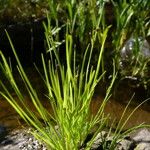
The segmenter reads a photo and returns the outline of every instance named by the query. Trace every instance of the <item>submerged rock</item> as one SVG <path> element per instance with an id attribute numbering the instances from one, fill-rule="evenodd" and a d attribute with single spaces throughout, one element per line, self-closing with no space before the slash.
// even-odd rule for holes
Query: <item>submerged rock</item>
<path id="1" fill-rule="evenodd" d="M 134 38 L 130 38 L 126 43 L 122 49 L 121 51 L 121 55 L 122 59 L 126 59 L 126 58 L 130 57 L 130 55 L 134 53 L 134 49 L 139 47 L 139 50 L 140 54 L 146 57 L 150 57 L 150 47 L 146 39 L 145 39 L 141 37 L 140 37 L 136 39 Z M 137 47 L 136 45 L 137 43 Z M 138 50 L 137 51 L 138 53 Z"/>
<path id="2" fill-rule="evenodd" d="M 46 17 L 46 15 L 48 8 L 48 3 L 47 1 L 39 0 L 0 0 L 0 25 L 3 24 L 9 24 L 23 22 L 28 22 L 32 20 L 32 21 L 34 20 L 35 21 L 40 19 L 44 17 Z"/>
<path id="3" fill-rule="evenodd" d="M 123 70 L 125 67 L 129 67 L 127 66 L 126 65 L 126 64 L 130 65 L 131 61 L 135 61 L 134 60 L 138 58 L 136 57 L 141 57 L 145 59 L 150 58 L 150 46 L 146 39 L 145 39 L 141 37 L 140 37 L 136 39 L 134 38 L 130 38 L 125 44 L 121 50 L 120 55 L 121 59 L 120 57 L 120 66 Z"/>
<path id="4" fill-rule="evenodd" d="M 6 127 L 5 127 L 1 125 L 0 126 L 0 142 L 4 139 L 7 133 L 7 131 Z"/>
<path id="5" fill-rule="evenodd" d="M 5 127 L 1 125 L 0 126 L 0 135 L 1 135 L 6 132 L 6 127 Z"/>
<path id="6" fill-rule="evenodd" d="M 130 83 L 131 81 L 131 86 L 135 87 L 139 87 L 141 85 L 145 87 L 146 90 L 149 84 L 149 79 L 150 71 L 149 73 L 150 67 L 150 46 L 148 42 L 145 38 L 141 37 L 135 38 L 132 37 L 127 41 L 123 47 L 120 52 L 119 61 L 119 67 L 121 78 L 122 79 L 128 79 Z M 134 81 L 134 84 L 132 84 L 132 81 Z"/>

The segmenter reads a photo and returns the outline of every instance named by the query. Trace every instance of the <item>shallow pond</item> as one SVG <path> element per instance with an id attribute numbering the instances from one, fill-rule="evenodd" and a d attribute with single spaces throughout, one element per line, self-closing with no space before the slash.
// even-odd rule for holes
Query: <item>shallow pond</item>
<path id="1" fill-rule="evenodd" d="M 125 87 L 123 88 L 115 89 L 117 90 L 121 89 L 118 92 L 118 93 L 111 97 L 107 104 L 105 109 L 105 113 L 108 114 L 109 113 L 112 120 L 115 119 L 116 119 L 116 125 L 117 123 L 121 117 L 122 113 L 124 110 L 130 98 L 132 92 L 134 92 L 129 88 Z M 20 117 L 15 111 L 8 103 L 3 97 L 0 97 L 0 125 L 3 125 L 9 128 L 10 129 L 20 128 L 24 123 Z M 139 109 L 137 109 L 128 122 L 126 126 L 126 128 L 132 127 L 133 125 L 137 125 L 144 122 L 148 124 L 150 124 L 150 109 L 149 107 L 150 103 L 146 102 L 148 103 L 143 104 Z M 42 93 L 44 89 L 42 86 L 38 86 L 41 85 L 42 85 L 42 81 L 38 78 L 36 76 L 33 70 L 31 71 L 29 68 L 29 73 L 30 79 L 32 79 L 33 84 L 35 84 L 38 89 L 37 90 L 42 92 L 39 94 L 42 100 L 42 102 L 45 108 L 49 109 L 51 112 L 51 108 L 49 104 L 49 103 L 46 102 L 46 98 Z M 102 89 L 102 86 L 98 86 L 96 90 L 96 94 L 93 97 L 93 99 L 91 105 L 91 112 L 95 115 L 104 98 L 103 94 L 105 90 Z M 137 102 L 138 97 L 140 99 L 139 95 L 142 95 L 143 91 L 139 91 L 137 96 L 133 99 L 133 101 L 129 107 L 127 112 L 126 113 L 125 118 L 129 116 L 132 111 L 140 102 Z M 25 100 L 30 103 L 28 96 L 25 96 Z M 13 96 L 17 98 L 15 94 L 12 94 Z M 18 80 L 20 81 L 19 77 Z"/>

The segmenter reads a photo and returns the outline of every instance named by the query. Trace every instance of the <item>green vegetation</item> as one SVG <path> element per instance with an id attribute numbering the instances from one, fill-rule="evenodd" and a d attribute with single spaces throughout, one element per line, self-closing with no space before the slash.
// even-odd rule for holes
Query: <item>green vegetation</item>
<path id="1" fill-rule="evenodd" d="M 145 72 L 145 68 L 147 72 L 149 59 L 141 62 L 141 55 L 139 55 L 140 48 L 138 38 L 141 37 L 145 39 L 149 34 L 149 30 L 148 26 L 149 22 L 147 18 L 149 13 L 148 7 L 150 2 L 146 1 L 138 1 L 132 0 L 128 2 L 124 0 L 118 2 L 113 2 L 116 20 L 116 28 L 112 25 L 106 23 L 105 8 L 108 2 L 103 0 L 83 1 L 72 0 L 58 1 L 48 0 L 49 12 L 47 15 L 47 22 L 43 24 L 45 30 L 46 52 L 46 57 L 43 53 L 41 56 L 43 67 L 43 74 L 38 70 L 42 78 L 48 92 L 46 96 L 53 110 L 53 114 L 43 106 L 38 94 L 34 87 L 31 83 L 22 66 L 17 55 L 9 34 L 6 32 L 8 39 L 17 62 L 17 69 L 37 113 L 33 112 L 24 99 L 24 96 L 17 84 L 14 78 L 12 69 L 1 51 L 0 54 L 2 61 L 0 64 L 1 69 L 17 96 L 18 100 L 14 99 L 10 92 L 1 79 L 0 83 L 4 90 L 5 91 L 0 91 L 0 93 L 12 106 L 33 130 L 32 133 L 35 137 L 46 144 L 49 149 L 64 150 L 77 150 L 84 146 L 85 149 L 90 149 L 98 133 L 104 130 L 108 124 L 109 118 L 104 112 L 105 107 L 111 95 L 110 93 L 114 82 L 117 77 L 117 72 L 121 69 L 119 65 L 120 61 L 122 61 L 120 56 L 121 50 L 127 40 L 133 36 L 136 40 L 131 60 L 129 60 L 129 65 L 133 65 L 134 67 L 130 75 L 121 71 L 122 78 L 126 76 L 130 76 L 132 77 L 140 75 L 143 79 L 146 79 Z M 106 95 L 96 115 L 91 114 L 90 107 L 91 101 L 96 87 L 105 75 L 106 65 L 106 61 L 108 57 L 105 53 L 107 37 L 111 35 L 113 39 L 111 44 L 114 49 L 115 57 L 113 65 L 112 79 L 106 93 Z M 128 134 L 138 128 L 142 127 L 142 125 L 134 127 L 122 133 L 124 127 L 131 116 L 140 105 L 133 110 L 124 123 L 123 121 L 128 105 L 127 106 L 117 126 L 111 143 L 107 146 L 107 137 L 103 140 L 102 147 L 105 149 L 113 150 L 116 148 L 118 140 L 122 139 Z M 84 143 L 88 135 L 93 132 L 95 130 L 93 137 L 86 143 Z M 129 26 L 134 24 L 134 20 L 136 24 L 134 29 Z M 62 50 L 65 58 L 61 58 L 61 52 Z M 108 136 L 112 133 L 110 128 Z M 141 8 L 141 14 L 137 13 Z M 112 28 L 113 30 L 112 34 L 109 33 Z M 39 118 L 42 118 L 43 122 L 41 122 Z"/>
<path id="2" fill-rule="evenodd" d="M 147 42 L 146 39 L 150 34 L 150 27 L 149 29 L 150 23 L 150 3 L 149 1 L 135 0 L 130 0 L 128 3 L 126 0 L 122 0 L 118 2 L 113 2 L 115 13 L 116 23 L 116 27 L 115 32 L 112 33 L 113 41 L 113 45 L 115 52 L 116 67 L 119 70 L 123 80 L 125 77 L 136 78 L 140 81 L 139 84 L 143 84 L 146 87 L 149 83 L 148 75 L 149 69 L 150 53 L 150 47 Z M 123 47 L 127 47 L 124 50 Z M 124 56 L 121 56 L 121 52 L 122 54 Z M 122 53 L 121 51 L 122 48 Z"/>
<path id="3" fill-rule="evenodd" d="M 107 135 L 104 139 L 104 137 L 100 137 L 103 139 L 102 142 L 102 146 L 104 150 L 113 150 L 118 148 L 118 142 L 122 140 L 126 137 L 133 132 L 135 132 L 137 129 L 147 127 L 149 128 L 150 126 L 143 123 L 136 126 L 134 126 L 130 128 L 125 131 L 124 132 L 124 127 L 125 127 L 129 120 L 137 109 L 143 104 L 150 99 L 147 99 L 141 103 L 141 104 L 136 107 L 130 112 L 129 116 L 126 116 L 126 113 L 131 102 L 133 97 L 132 97 L 125 108 L 118 123 L 117 124 L 116 129 L 115 127 L 115 131 L 112 132 L 113 126 L 115 122 L 115 119 L 114 122 L 112 122 Z M 111 141 L 108 145 L 108 141 L 110 137 L 112 137 Z"/>
<path id="4" fill-rule="evenodd" d="M 0 94 L 5 97 L 21 116 L 29 125 L 34 127 L 37 130 L 32 132 L 36 138 L 45 142 L 49 148 L 58 149 L 77 149 L 82 146 L 87 136 L 93 129 L 98 123 L 99 125 L 97 131 L 93 137 L 94 138 L 98 132 L 102 130 L 106 124 L 108 118 L 104 114 L 104 108 L 110 95 L 109 94 L 113 83 L 115 78 L 115 75 L 109 88 L 108 89 L 106 96 L 96 116 L 92 116 L 90 112 L 90 105 L 92 97 L 94 93 L 94 89 L 99 82 L 103 75 L 99 75 L 100 66 L 102 55 L 104 49 L 104 45 L 109 27 L 108 26 L 102 34 L 101 32 L 102 42 L 102 46 L 99 55 L 96 70 L 91 66 L 90 67 L 91 55 L 93 50 L 94 40 L 99 33 L 95 32 L 91 40 L 91 46 L 88 46 L 85 52 L 83 60 L 81 66 L 76 66 L 76 55 L 72 48 L 73 46 L 72 36 L 66 32 L 66 37 L 65 41 L 66 47 L 66 66 L 60 63 L 60 61 L 53 36 L 56 33 L 49 23 L 46 31 L 46 38 L 49 49 L 52 48 L 49 52 L 50 54 L 50 60 L 46 63 L 44 58 L 42 54 L 43 67 L 45 76 L 43 80 L 46 85 L 48 90 L 48 94 L 47 96 L 51 105 L 53 109 L 54 115 L 50 114 L 42 105 L 38 97 L 38 95 L 32 86 L 21 65 L 11 41 L 11 40 L 7 32 L 6 32 L 11 45 L 18 64 L 17 68 L 20 75 L 25 85 L 33 104 L 41 118 L 43 119 L 44 123 L 44 127 L 32 110 L 28 107 L 24 101 L 23 96 L 18 87 L 14 79 L 11 69 L 8 64 L 3 54 L 1 53 L 3 64 L 0 65 L 6 77 L 10 82 L 11 85 L 18 97 L 19 103 L 13 98 L 5 85 L 0 81 L 5 91 Z M 89 149 L 93 141 L 93 138 L 87 145 L 87 149 Z M 54 125 L 58 125 L 58 129 L 56 130 Z M 88 56 L 88 61 L 86 64 L 85 60 Z M 55 124 L 51 123 L 51 118 Z M 52 53 L 53 53 L 55 57 L 52 57 Z M 86 69 L 84 72 L 84 67 Z M 75 60 L 72 62 L 71 60 Z"/>

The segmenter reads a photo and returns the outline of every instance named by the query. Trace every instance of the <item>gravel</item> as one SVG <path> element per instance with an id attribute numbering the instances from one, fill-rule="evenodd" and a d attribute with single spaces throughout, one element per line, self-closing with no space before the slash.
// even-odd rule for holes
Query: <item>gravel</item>
<path id="1" fill-rule="evenodd" d="M 45 146 L 33 137 L 29 132 L 31 130 L 23 129 L 19 129 L 17 130 L 11 131 L 8 135 L 3 138 L 3 140 L 1 140 L 0 145 L 0 150 L 47 150 Z"/>
<path id="2" fill-rule="evenodd" d="M 7 135 L 2 137 L 0 141 L 0 150 L 48 150 L 45 146 L 33 137 L 30 133 L 30 129 L 19 129 L 11 131 L 9 134 L 5 134 Z M 123 139 L 120 141 L 118 143 L 116 150 L 150 150 L 150 130 L 146 129 L 139 129 L 141 130 L 137 130 L 134 134 L 130 135 L 127 139 Z M 92 146 L 91 149 L 92 150 L 103 150 L 101 143 L 102 143 L 102 137 L 103 135 L 103 139 L 107 134 L 107 132 L 103 131 L 100 133 L 99 133 L 95 139 L 95 141 Z M 1 129 L 0 137 L 1 137 L 1 133 L 3 134 L 5 130 L 6 129 L 2 128 Z M 107 139 L 110 143 L 112 140 L 112 136 L 111 136 Z M 79 150 L 84 150 L 84 147 L 83 147 Z"/>

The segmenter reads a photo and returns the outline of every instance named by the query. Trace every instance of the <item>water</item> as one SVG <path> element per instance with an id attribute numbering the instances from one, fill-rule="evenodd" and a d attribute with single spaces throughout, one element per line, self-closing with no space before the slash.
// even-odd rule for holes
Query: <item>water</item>
<path id="1" fill-rule="evenodd" d="M 9 128 L 9 129 L 13 129 L 22 127 L 22 125 L 25 125 L 23 121 L 13 108 L 12 108 L 4 98 L 0 97 L 0 107 L 1 105 L 0 112 L 0 125 L 3 125 Z M 116 125 L 121 117 L 122 113 L 124 110 L 127 102 L 125 103 L 119 102 L 119 101 L 112 98 L 111 98 L 107 104 L 105 109 L 105 113 L 107 114 L 109 113 L 112 120 L 115 119 L 116 119 Z M 145 104 L 135 112 L 128 122 L 125 128 L 128 128 L 139 124 L 144 122 L 148 124 L 150 124 L 150 111 L 146 109 L 147 104 Z M 95 95 L 93 99 L 91 105 L 91 112 L 95 115 L 97 111 L 100 106 L 102 101 L 103 101 L 103 96 L 99 95 Z M 129 106 L 129 110 L 126 113 L 125 118 L 128 117 L 135 107 L 133 104 Z M 47 103 L 44 103 L 44 106 L 51 110 L 50 105 L 49 107 Z M 30 101 L 28 97 L 26 97 L 26 101 Z M 15 95 L 14 96 L 15 98 Z M 121 100 L 121 97 L 120 98 Z"/>
<path id="2" fill-rule="evenodd" d="M 111 120 L 116 119 L 116 125 L 117 123 L 121 117 L 121 115 L 133 94 L 134 92 L 135 94 L 128 111 L 126 113 L 125 117 L 128 117 L 131 112 L 132 112 L 134 108 L 144 100 L 146 99 L 146 96 L 145 89 L 141 88 L 134 88 L 130 86 L 126 80 L 124 82 L 120 83 L 116 83 L 112 92 L 113 95 L 108 102 L 106 106 L 105 111 L 106 114 L 110 114 L 110 117 L 113 119 Z M 1 95 L 0 98 L 0 125 L 4 125 L 10 129 L 20 128 L 23 125 L 25 125 L 23 121 L 13 108 L 10 105 Z M 44 107 L 48 109 L 52 112 L 52 110 L 49 103 L 48 103 L 46 99 L 47 99 L 44 95 L 45 90 L 42 79 L 37 76 L 37 72 L 32 68 L 29 69 L 25 70 L 26 71 L 29 78 L 37 91 L 42 103 L 43 103 Z M 148 102 L 143 105 L 136 111 L 128 122 L 126 126 L 126 128 L 132 127 L 133 125 L 137 125 L 144 122 L 148 124 L 150 124 L 150 106 L 149 108 L 150 102 Z M 91 112 L 95 115 L 104 98 L 106 86 L 106 84 L 102 84 L 97 86 L 96 91 L 93 97 L 91 105 Z M 20 79 L 18 75 L 14 70 L 14 73 L 16 77 L 20 87 L 23 88 L 23 84 L 21 81 L 21 77 Z M 26 101 L 27 101 L 29 105 L 32 109 L 35 113 L 35 111 L 31 105 L 31 101 L 27 95 L 25 94 L 24 96 Z M 17 100 L 17 99 L 16 95 L 12 93 L 13 97 Z M 24 89 L 21 90 L 25 93 Z"/>

